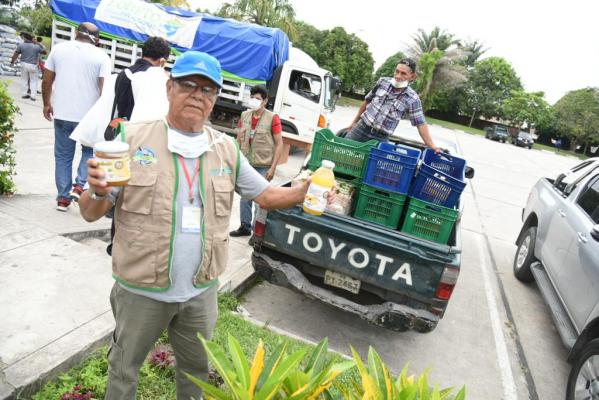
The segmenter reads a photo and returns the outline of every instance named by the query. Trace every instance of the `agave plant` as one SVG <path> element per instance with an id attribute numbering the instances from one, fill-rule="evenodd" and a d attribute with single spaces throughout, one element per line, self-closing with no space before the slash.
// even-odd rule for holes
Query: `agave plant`
<path id="1" fill-rule="evenodd" d="M 368 353 L 368 363 L 365 365 L 356 350 L 352 346 L 351 350 L 361 378 L 361 385 L 354 381 L 350 388 L 341 388 L 345 400 L 442 400 L 447 399 L 464 400 L 466 392 L 464 386 L 455 397 L 450 397 L 454 388 L 439 389 L 437 385 L 431 388 L 428 382 L 428 371 L 425 371 L 417 380 L 413 375 L 408 377 L 408 364 L 404 367 L 397 379 L 393 379 L 388 369 L 381 359 L 377 352 L 370 346 Z"/>
<path id="2" fill-rule="evenodd" d="M 300 350 L 288 355 L 287 352 L 288 342 L 282 342 L 265 361 L 264 343 L 260 340 L 253 359 L 251 365 L 243 352 L 239 343 L 233 336 L 228 334 L 228 350 L 231 361 L 227 356 L 222 348 L 216 343 L 200 338 L 208 357 L 213 365 L 220 374 L 228 391 L 223 390 L 188 374 L 185 375 L 203 390 L 206 397 L 210 399 L 223 400 L 255 400 L 282 399 L 317 399 L 322 395 L 326 395 L 330 386 L 338 375 L 354 365 L 353 360 L 339 363 L 326 363 L 327 345 L 326 339 L 319 343 L 309 356 L 306 367 L 300 369 L 300 364 L 306 354 L 307 350 Z"/>

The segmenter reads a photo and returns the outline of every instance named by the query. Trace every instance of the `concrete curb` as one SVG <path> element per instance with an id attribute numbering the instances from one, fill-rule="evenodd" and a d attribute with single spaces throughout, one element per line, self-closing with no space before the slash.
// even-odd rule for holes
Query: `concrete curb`
<path id="1" fill-rule="evenodd" d="M 0 372 L 0 400 L 8 400 L 27 399 L 41 389 L 43 385 L 79 364 L 90 356 L 94 352 L 103 346 L 109 344 L 114 326 L 114 321 L 111 312 L 107 311 L 90 321 L 86 322 L 77 328 Z M 219 292 L 232 292 L 237 298 L 255 283 L 258 276 L 254 271 L 249 272 L 242 280 L 232 279 L 221 285 Z M 77 242 L 92 238 L 106 241 L 110 241 L 110 229 L 94 229 L 96 230 L 78 231 L 58 235 Z M 0 359 L 0 365 L 5 366 Z"/>

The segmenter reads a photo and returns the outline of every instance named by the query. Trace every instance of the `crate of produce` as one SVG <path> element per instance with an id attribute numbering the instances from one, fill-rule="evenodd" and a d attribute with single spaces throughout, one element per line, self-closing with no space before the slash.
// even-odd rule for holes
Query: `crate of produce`
<path id="1" fill-rule="evenodd" d="M 308 166 L 311 170 L 315 170 L 321 166 L 322 160 L 330 160 L 336 164 L 333 172 L 353 177 L 362 178 L 363 169 L 371 149 L 376 146 L 377 142 L 375 139 L 364 143 L 338 137 L 328 129 L 321 129 L 315 133 L 310 159 Z"/>
<path id="2" fill-rule="evenodd" d="M 397 229 L 401 215 L 407 196 L 402 194 L 383 190 L 378 188 L 363 184 L 358 195 L 358 199 L 354 216 L 356 218 L 368 221 L 394 229 Z"/>
<path id="3" fill-rule="evenodd" d="M 455 206 L 458 202 L 462 192 L 466 185 L 464 180 L 465 160 L 457 157 L 444 154 L 437 155 L 431 150 L 427 149 L 424 153 L 423 161 L 410 189 L 409 195 L 420 200 L 450 208 Z"/>
<path id="4" fill-rule="evenodd" d="M 410 235 L 442 244 L 447 244 L 450 235 L 458 216 L 458 210 L 429 203 L 413 198 L 409 198 L 406 214 L 401 231 Z"/>
<path id="5" fill-rule="evenodd" d="M 364 176 L 364 183 L 368 185 L 403 194 L 407 194 L 419 159 L 421 155 L 421 151 L 411 147 L 400 145 L 394 145 L 390 143 L 380 143 L 378 148 L 372 148 L 367 163 Z"/>

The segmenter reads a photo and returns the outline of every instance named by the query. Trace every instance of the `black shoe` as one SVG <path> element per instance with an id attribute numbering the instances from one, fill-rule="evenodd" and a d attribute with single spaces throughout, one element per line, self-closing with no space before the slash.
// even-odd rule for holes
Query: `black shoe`
<path id="1" fill-rule="evenodd" d="M 243 225 L 236 230 L 230 232 L 230 236 L 233 237 L 250 236 L 251 234 L 251 229 Z"/>
<path id="2" fill-rule="evenodd" d="M 22 99 L 26 99 L 30 98 L 30 96 L 28 93 L 27 95 L 24 95 L 23 94 Z"/>

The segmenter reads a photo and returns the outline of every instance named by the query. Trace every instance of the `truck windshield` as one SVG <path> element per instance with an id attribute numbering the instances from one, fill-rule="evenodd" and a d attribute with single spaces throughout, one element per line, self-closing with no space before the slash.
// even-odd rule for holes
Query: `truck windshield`
<path id="1" fill-rule="evenodd" d="M 334 109 L 337 98 L 336 93 L 333 91 L 332 86 L 332 79 L 333 77 L 329 75 L 328 74 L 325 78 L 324 101 L 324 107 L 328 109 Z"/>

